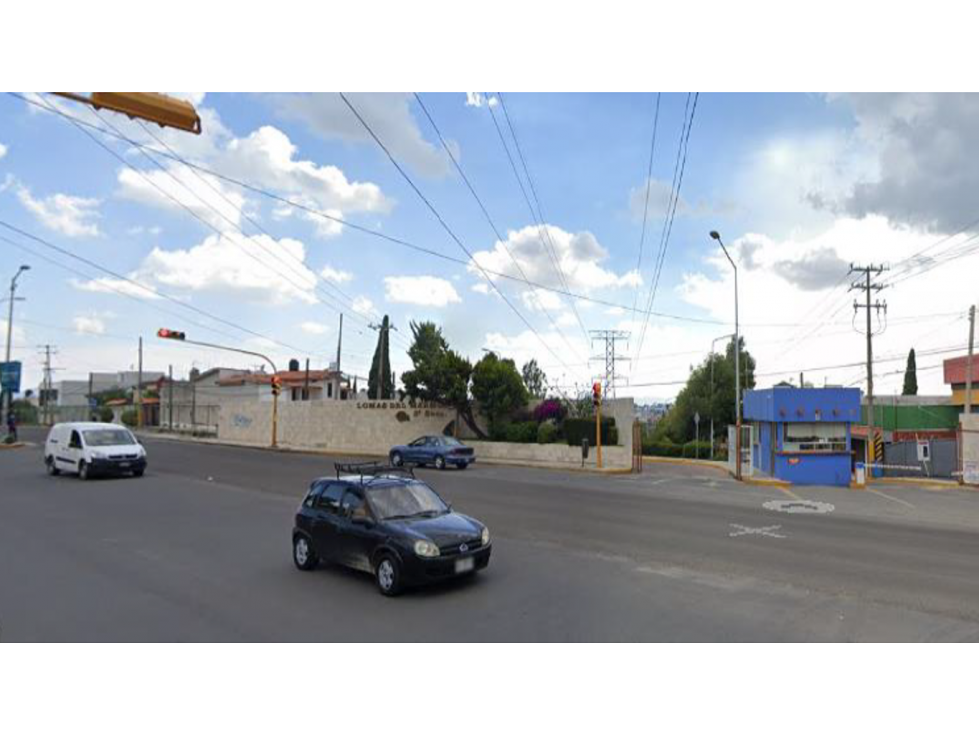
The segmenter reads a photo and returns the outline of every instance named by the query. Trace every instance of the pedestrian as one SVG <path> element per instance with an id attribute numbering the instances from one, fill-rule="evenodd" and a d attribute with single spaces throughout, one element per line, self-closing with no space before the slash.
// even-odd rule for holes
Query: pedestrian
<path id="1" fill-rule="evenodd" d="M 10 436 L 14 442 L 18 441 L 16 423 L 16 418 L 13 410 L 8 410 L 7 423 L 7 428 L 8 436 Z"/>

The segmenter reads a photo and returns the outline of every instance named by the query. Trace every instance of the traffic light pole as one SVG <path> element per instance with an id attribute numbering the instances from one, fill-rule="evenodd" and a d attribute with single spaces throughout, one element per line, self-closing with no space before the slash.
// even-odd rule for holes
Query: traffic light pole
<path id="1" fill-rule="evenodd" d="M 271 436 L 271 448 L 277 448 L 277 423 L 278 393 L 275 388 L 274 381 L 276 379 L 278 371 L 273 361 L 266 355 L 256 352 L 212 343 L 200 342 L 183 338 L 178 340 L 185 343 L 215 349 L 234 352 L 257 357 L 266 361 L 272 367 L 273 391 L 273 402 Z M 175 338 L 173 337 L 161 337 L 164 338 Z"/>

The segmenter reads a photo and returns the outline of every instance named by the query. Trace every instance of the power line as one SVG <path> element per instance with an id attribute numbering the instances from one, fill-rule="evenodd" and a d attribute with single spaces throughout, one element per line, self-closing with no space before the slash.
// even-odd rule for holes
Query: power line
<path id="1" fill-rule="evenodd" d="M 353 222 L 300 202 L 296 201 L 189 160 L 180 161 L 177 157 L 66 113 L 59 109 L 41 104 L 18 93 L 8 91 L 8 95 L 106 135 L 126 142 L 138 148 L 145 148 L 160 156 L 178 162 L 245 190 L 311 215 L 398 246 L 468 268 L 473 260 L 461 258 L 420 245 Z M 682 322 L 726 326 L 733 322 L 670 313 L 631 307 L 625 304 L 580 293 L 534 281 L 527 280 L 532 287 L 593 304 L 619 309 L 628 313 L 638 313 Z M 800 326 L 800 323 L 743 323 L 742 326 L 752 328 L 786 328 Z M 518 283 L 524 283 L 523 279 L 514 275 L 482 267 L 481 271 L 485 274 Z"/>
<path id="2" fill-rule="evenodd" d="M 674 178 L 671 190 L 672 205 L 667 217 L 664 221 L 658 258 L 655 270 L 655 274 L 650 286 L 650 291 L 644 319 L 636 354 L 641 355 L 645 334 L 647 330 L 651 312 L 668 248 L 685 169 L 690 134 L 695 116 L 699 93 L 695 93 L 693 97 L 693 103 L 688 120 L 685 108 L 684 117 L 685 133 L 681 127 L 681 139 L 678 145 L 677 160 L 674 171 Z M 687 102 L 689 106 L 690 96 L 688 92 Z"/>
<path id="3" fill-rule="evenodd" d="M 539 235 L 542 231 L 547 243 L 547 249 L 554 267 L 559 277 L 559 281 L 567 292 L 571 290 L 562 267 L 547 226 L 546 221 L 533 179 L 519 143 L 515 129 L 508 112 L 504 97 L 501 92 L 496 92 L 499 100 L 519 158 L 536 206 L 536 213 L 535 218 L 539 226 Z M 588 332 L 583 323 L 574 300 L 569 300 L 575 317 L 586 339 L 588 338 Z M 487 105 L 491 115 L 495 117 L 491 106 Z M 534 208 L 530 207 L 533 216 Z"/>
<path id="4" fill-rule="evenodd" d="M 561 364 L 565 363 L 551 348 L 530 323 L 510 301 L 494 282 L 490 279 L 480 263 L 474 258 L 469 250 L 456 235 L 435 208 L 393 156 L 388 149 L 348 99 L 344 93 L 340 93 L 341 98 L 361 124 L 382 150 L 401 175 L 424 203 L 443 228 L 476 266 L 483 272 L 484 277 L 510 308 L 533 333 L 541 343 Z"/>
<path id="5" fill-rule="evenodd" d="M 513 254 L 504 238 L 454 155 L 444 139 L 436 123 L 419 95 L 414 93 L 415 98 L 435 131 L 441 144 L 479 206 L 497 239 L 503 246 L 508 255 L 520 274 L 524 282 L 530 287 L 530 283 L 522 267 Z M 577 354 L 577 350 L 570 344 L 552 316 L 549 309 L 543 308 L 545 314 L 556 331 L 571 351 Z"/>
<path id="6" fill-rule="evenodd" d="M 661 97 L 661 93 L 657 93 L 656 100 L 646 180 L 646 188 L 641 233 L 638 249 L 638 255 L 636 273 L 641 275 L 641 270 L 645 237 L 646 235 L 649 200 L 652 181 L 652 173 Z M 637 306 L 638 296 L 641 287 L 641 279 L 637 278 L 636 286 L 634 294 L 633 309 Z"/>

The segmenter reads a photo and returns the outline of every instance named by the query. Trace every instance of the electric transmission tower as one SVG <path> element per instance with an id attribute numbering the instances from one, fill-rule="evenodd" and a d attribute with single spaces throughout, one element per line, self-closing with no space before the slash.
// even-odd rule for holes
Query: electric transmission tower
<path id="1" fill-rule="evenodd" d="M 616 356 L 616 343 L 622 341 L 628 342 L 630 332 L 619 330 L 590 330 L 593 347 L 596 341 L 604 344 L 604 353 L 593 356 L 591 360 L 604 362 L 604 374 L 602 378 L 603 396 L 614 399 L 616 395 L 617 378 L 616 373 L 616 362 L 627 361 L 628 357 Z"/>

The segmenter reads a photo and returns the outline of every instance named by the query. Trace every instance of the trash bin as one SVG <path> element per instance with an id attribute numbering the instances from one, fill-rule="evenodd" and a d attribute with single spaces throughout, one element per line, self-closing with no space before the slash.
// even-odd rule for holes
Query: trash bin
<path id="1" fill-rule="evenodd" d="M 862 463 L 857 463 L 855 469 L 855 480 L 856 484 L 861 485 L 865 485 L 866 481 L 866 476 L 865 465 Z"/>

